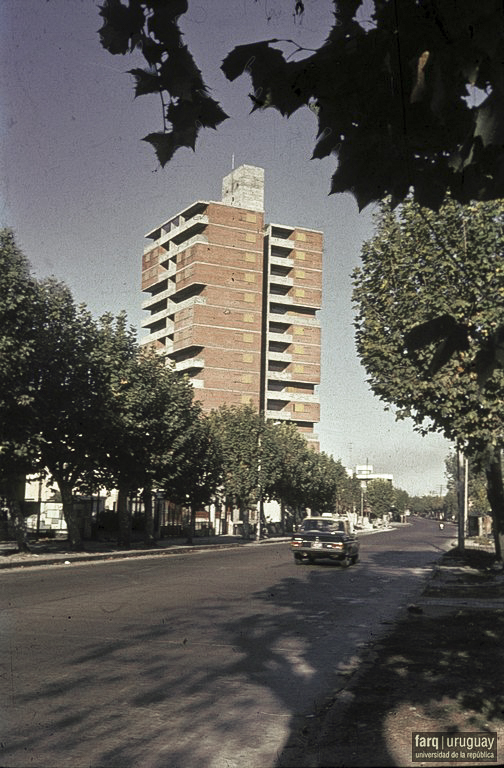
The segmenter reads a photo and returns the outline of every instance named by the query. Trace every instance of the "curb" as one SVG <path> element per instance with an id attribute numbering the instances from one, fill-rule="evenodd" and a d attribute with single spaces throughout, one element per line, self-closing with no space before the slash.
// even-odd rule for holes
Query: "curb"
<path id="1" fill-rule="evenodd" d="M 51 565 L 68 565 L 76 563 L 125 559 L 132 559 L 146 557 L 159 557 L 167 555 L 187 554 L 206 551 L 236 548 L 247 546 L 258 546 L 266 544 L 284 543 L 289 541 L 291 537 L 285 538 L 263 540 L 259 542 L 251 541 L 194 545 L 183 545 L 147 550 L 123 550 L 115 552 L 89 553 L 76 554 L 66 553 L 55 556 L 46 556 L 34 554 L 28 554 L 26 560 L 0 561 L 0 570 L 10 570 L 19 568 L 23 569 L 33 567 Z"/>
<path id="2" fill-rule="evenodd" d="M 170 546 L 145 550 L 125 550 L 94 553 L 85 551 L 81 554 L 68 552 L 53 556 L 34 553 L 26 555 L 26 560 L 19 559 L 8 561 L 0 559 L 0 571 L 4 570 L 21 569 L 40 566 L 61 565 L 98 561 L 106 561 L 122 559 L 131 559 L 145 557 L 158 557 L 170 555 L 187 554 L 209 550 L 235 548 L 246 546 L 259 546 L 290 542 L 291 535 L 284 537 L 263 539 L 259 541 L 253 540 L 234 541 L 227 543 L 212 543 Z M 358 536 L 365 536 L 392 530 L 394 526 L 358 531 Z M 23 557 L 23 555 L 15 555 L 15 557 Z"/>

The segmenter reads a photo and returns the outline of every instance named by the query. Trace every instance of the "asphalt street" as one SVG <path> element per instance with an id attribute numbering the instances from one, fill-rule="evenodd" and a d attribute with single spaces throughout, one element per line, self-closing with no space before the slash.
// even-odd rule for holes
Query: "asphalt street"
<path id="1" fill-rule="evenodd" d="M 149 559 L 89 563 L 1 572 L 0 665 L 2 700 L 0 765 L 17 768 L 35 764 L 39 768 L 162 768 L 266 768 L 273 765 L 283 744 L 333 690 L 344 686 L 346 677 L 359 663 L 359 655 L 389 628 L 399 609 L 415 599 L 430 569 L 452 540 L 448 531 L 441 532 L 433 522 L 414 519 L 413 525 L 362 537 L 361 563 L 345 570 L 336 564 L 295 565 L 286 542 Z"/>

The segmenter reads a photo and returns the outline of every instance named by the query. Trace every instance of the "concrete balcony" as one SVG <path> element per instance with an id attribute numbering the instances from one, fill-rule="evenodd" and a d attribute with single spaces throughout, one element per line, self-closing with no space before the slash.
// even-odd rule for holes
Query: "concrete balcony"
<path id="1" fill-rule="evenodd" d="M 315 394 L 300 393 L 300 394 L 295 393 L 287 393 L 291 402 L 298 402 L 314 404 L 320 404 L 320 400 L 319 395 Z"/>
<path id="2" fill-rule="evenodd" d="M 292 420 L 292 413 L 288 411 L 280 410 L 279 411 L 275 410 L 265 409 L 265 418 L 273 421 L 277 421 L 284 420 L 288 421 Z"/>
<path id="3" fill-rule="evenodd" d="M 269 293 L 270 308 L 272 304 L 288 305 L 290 306 L 295 303 L 292 297 L 288 295 L 279 294 L 273 293 Z"/>
<path id="4" fill-rule="evenodd" d="M 203 358 L 190 358 L 175 363 L 175 370 L 178 372 L 182 372 L 187 371 L 192 369 L 196 369 L 200 370 L 204 367 L 205 363 Z"/>
<path id="5" fill-rule="evenodd" d="M 205 305 L 207 302 L 206 298 L 198 295 L 189 298 L 176 304 L 171 302 L 170 309 L 170 316 L 182 310 L 195 305 Z"/>
<path id="6" fill-rule="evenodd" d="M 176 288 L 174 282 L 166 289 L 156 294 L 151 294 L 148 298 L 143 301 L 141 305 L 142 309 L 148 309 L 152 306 L 163 300 L 168 298 L 174 293 Z"/>
<path id="7" fill-rule="evenodd" d="M 153 333 L 151 333 L 145 338 L 144 343 L 146 343 L 158 340 L 166 337 L 173 331 L 169 328 L 163 328 Z"/>
<path id="8" fill-rule="evenodd" d="M 287 393 L 281 390 L 272 390 L 268 389 L 266 392 L 266 397 L 268 401 L 275 400 L 275 401 L 290 402 L 290 398 Z"/>
<path id="9" fill-rule="evenodd" d="M 274 332 L 268 332 L 267 337 L 269 341 L 273 341 L 288 344 L 292 343 L 293 339 L 292 335 L 286 333 Z"/>
<path id="10" fill-rule="evenodd" d="M 270 285 L 274 285 L 273 284 L 282 286 L 291 287 L 293 286 L 294 282 L 293 278 L 286 276 L 277 275 L 273 274 L 270 274 L 269 279 Z"/>
<path id="11" fill-rule="evenodd" d="M 276 237 L 270 235 L 269 242 L 271 247 L 276 247 L 284 249 L 287 251 L 292 251 L 295 247 L 295 241 Z"/>
<path id="12" fill-rule="evenodd" d="M 173 252 L 168 252 L 159 258 L 159 265 L 166 270 L 164 274 L 160 275 L 160 279 L 164 279 L 173 277 L 177 270 L 175 259 L 173 259 Z"/>
<path id="13" fill-rule="evenodd" d="M 273 361 L 284 362 L 288 363 L 292 362 L 292 355 L 287 353 L 279 352 L 273 352 L 269 351 L 267 354 L 267 359 Z"/>
<path id="14" fill-rule="evenodd" d="M 169 231 L 162 234 L 155 240 L 147 245 L 144 249 L 145 254 L 154 248 L 159 247 L 166 247 L 170 240 L 178 245 L 184 240 L 191 236 L 192 230 L 204 228 L 208 223 L 208 216 L 204 214 L 198 214 L 184 221 L 176 227 L 171 228 Z"/>
<path id="15" fill-rule="evenodd" d="M 176 243 L 177 245 L 186 240 L 194 234 L 196 230 L 201 230 L 210 223 L 207 214 L 198 214 L 181 223 L 178 227 L 174 227 L 168 234 L 169 239 Z"/>
<path id="16" fill-rule="evenodd" d="M 270 265 L 274 265 L 282 267 L 294 267 L 294 260 L 288 257 L 283 257 L 271 254 L 270 253 L 269 261 Z"/>
<path id="17" fill-rule="evenodd" d="M 316 327 L 320 327 L 320 322 L 319 318 L 311 316 L 301 316 L 289 315 L 287 316 L 283 315 L 283 317 L 288 317 L 288 320 L 291 325 L 304 326 Z M 270 311 L 268 314 L 268 319 L 274 322 L 279 320 L 277 319 L 282 316 L 281 314 L 272 312 Z"/>
<path id="18" fill-rule="evenodd" d="M 272 390 L 268 389 L 266 393 L 267 399 L 270 400 L 275 399 L 280 401 L 308 403 L 315 404 L 319 404 L 319 399 L 318 395 L 312 394 L 298 394 L 286 391 L 287 390 Z"/>
<path id="19" fill-rule="evenodd" d="M 166 307 L 158 312 L 149 316 L 141 321 L 141 328 L 147 328 L 168 317 L 169 315 L 169 311 Z"/>
<path id="20" fill-rule="evenodd" d="M 208 244 L 208 239 L 205 235 L 201 234 L 197 234 L 179 245 L 170 250 L 169 255 L 170 258 L 176 256 L 183 251 L 192 246 L 196 244 Z"/>
<path id="21" fill-rule="evenodd" d="M 266 379 L 274 381 L 281 381 L 292 382 L 292 375 L 291 373 L 276 371 L 268 371 L 266 374 Z"/>

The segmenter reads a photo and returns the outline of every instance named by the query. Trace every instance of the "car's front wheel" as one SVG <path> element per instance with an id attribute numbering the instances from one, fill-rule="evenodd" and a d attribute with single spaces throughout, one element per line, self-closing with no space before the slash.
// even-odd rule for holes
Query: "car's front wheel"
<path id="1" fill-rule="evenodd" d="M 358 562 L 359 558 L 359 554 L 355 554 L 351 559 L 351 563 L 354 564 L 356 564 Z"/>
<path id="2" fill-rule="evenodd" d="M 342 559 L 341 558 L 340 563 L 343 568 L 347 568 L 350 566 L 351 562 L 351 560 L 347 557 L 346 557 Z"/>

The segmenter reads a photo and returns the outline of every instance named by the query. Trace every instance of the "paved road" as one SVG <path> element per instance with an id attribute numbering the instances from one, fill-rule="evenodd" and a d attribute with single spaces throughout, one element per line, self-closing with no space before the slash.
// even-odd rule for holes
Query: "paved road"
<path id="1" fill-rule="evenodd" d="M 296 566 L 285 543 L 146 560 L 86 564 L 1 573 L 0 666 L 2 698 L 0 765 L 12 768 L 36 764 L 37 768 L 239 768 L 266 768 L 273 765 L 281 745 L 331 690 L 344 685 L 345 676 L 358 662 L 359 652 L 383 633 L 399 608 L 414 597 L 431 566 L 451 541 L 449 531 L 440 532 L 434 523 L 418 520 L 411 526 L 362 538 L 362 562 L 346 570 L 336 565 Z"/>

